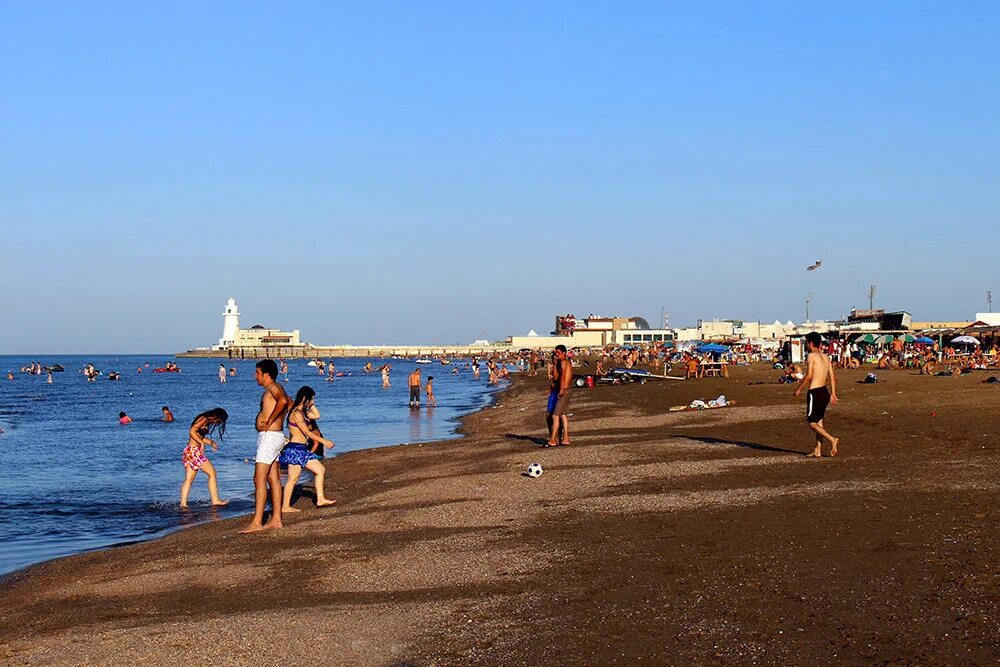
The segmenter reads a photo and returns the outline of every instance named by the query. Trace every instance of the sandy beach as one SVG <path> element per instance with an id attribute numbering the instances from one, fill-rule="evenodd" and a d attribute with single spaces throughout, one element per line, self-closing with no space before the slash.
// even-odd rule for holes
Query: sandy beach
<path id="1" fill-rule="evenodd" d="M 29 568 L 4 580 L 0 625 L 0 661 L 13 665 L 142 664 L 507 664 L 660 664 L 995 663 L 1000 653 L 997 489 L 999 387 L 979 383 L 987 376 L 925 377 L 905 371 L 881 372 L 878 385 L 858 384 L 868 370 L 838 372 L 841 403 L 828 412 L 827 427 L 842 438 L 841 457 L 812 460 L 803 404 L 767 365 L 733 369 L 732 378 L 574 389 L 571 446 L 543 450 L 545 378 L 519 376 L 494 406 L 465 419 L 463 440 L 353 452 L 328 462 L 328 492 L 340 502 L 334 509 L 316 510 L 305 496 L 283 530 L 251 536 L 236 535 L 246 519 L 221 520 L 150 542 L 67 558 Z M 702 412 L 668 412 L 669 407 L 722 394 L 738 403 L 732 407 Z M 533 461 L 546 470 L 534 481 L 520 474 Z"/>

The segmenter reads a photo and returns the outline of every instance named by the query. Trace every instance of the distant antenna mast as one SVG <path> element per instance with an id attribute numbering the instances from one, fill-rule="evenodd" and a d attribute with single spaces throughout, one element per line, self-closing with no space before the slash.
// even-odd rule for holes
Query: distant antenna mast
<path id="1" fill-rule="evenodd" d="M 812 291 L 807 294 L 805 302 L 805 318 L 807 322 L 810 321 L 810 304 L 813 297 Z"/>
<path id="2" fill-rule="evenodd" d="M 876 295 L 876 285 L 870 285 L 868 292 L 869 306 L 869 310 L 874 310 L 874 299 Z"/>
<path id="3" fill-rule="evenodd" d="M 986 300 L 988 307 L 988 312 L 992 313 L 993 295 L 991 290 L 986 290 Z"/>

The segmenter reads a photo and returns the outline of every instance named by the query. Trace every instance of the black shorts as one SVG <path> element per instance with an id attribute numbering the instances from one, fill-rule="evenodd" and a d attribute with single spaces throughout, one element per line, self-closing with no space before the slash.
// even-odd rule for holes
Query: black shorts
<path id="1" fill-rule="evenodd" d="M 421 389 L 419 385 L 410 387 L 410 402 L 419 402 Z"/>
<path id="2" fill-rule="evenodd" d="M 812 423 L 821 422 L 824 418 L 826 410 L 830 402 L 830 393 L 825 386 L 809 390 L 807 396 L 807 422 Z"/>

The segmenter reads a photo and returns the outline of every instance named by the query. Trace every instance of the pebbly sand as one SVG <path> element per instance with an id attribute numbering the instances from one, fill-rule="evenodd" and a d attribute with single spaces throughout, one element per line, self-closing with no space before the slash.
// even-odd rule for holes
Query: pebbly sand
<path id="1" fill-rule="evenodd" d="M 803 403 L 781 384 L 748 385 L 777 375 L 762 366 L 736 369 L 730 378 L 574 390 L 571 447 L 542 449 L 545 379 L 520 377 L 493 407 L 466 418 L 462 440 L 351 453 L 329 462 L 328 490 L 339 506 L 319 511 L 304 497 L 282 531 L 248 536 L 236 535 L 245 518 L 196 527 L 151 542 L 68 558 L 30 568 L 5 579 L 0 617 L 0 662 L 13 665 L 170 664 L 262 665 L 267 664 L 631 664 L 995 663 L 1000 657 L 1000 513 L 993 506 L 998 490 L 1000 386 L 978 384 L 986 375 L 939 378 L 887 371 L 879 385 L 857 384 L 866 371 L 840 372 L 840 404 L 828 412 L 827 427 L 842 438 L 840 458 L 810 461 Z M 723 393 L 739 405 L 714 411 L 668 413 L 667 408 Z M 519 475 L 535 460 L 546 468 L 537 481 Z"/>

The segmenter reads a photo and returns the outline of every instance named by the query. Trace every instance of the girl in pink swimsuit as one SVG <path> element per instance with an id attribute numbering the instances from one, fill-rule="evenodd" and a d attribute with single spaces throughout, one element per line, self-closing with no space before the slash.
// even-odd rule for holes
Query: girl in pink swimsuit
<path id="1" fill-rule="evenodd" d="M 189 441 L 182 455 L 182 461 L 185 468 L 185 477 L 180 494 L 180 505 L 183 509 L 188 506 L 187 501 L 191 486 L 199 470 L 208 475 L 208 484 L 212 505 L 220 506 L 228 504 L 229 500 L 220 499 L 217 486 L 217 476 L 215 468 L 205 455 L 205 446 L 210 445 L 215 452 L 218 448 L 216 442 L 206 436 L 217 430 L 220 439 L 224 435 L 228 414 L 223 408 L 216 408 L 202 413 L 195 417 L 189 431 Z"/>

